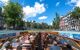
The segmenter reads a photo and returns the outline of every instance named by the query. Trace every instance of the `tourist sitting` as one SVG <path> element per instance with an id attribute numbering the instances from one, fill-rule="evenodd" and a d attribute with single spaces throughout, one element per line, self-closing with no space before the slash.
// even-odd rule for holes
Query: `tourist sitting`
<path id="1" fill-rule="evenodd" d="M 61 50 L 61 49 L 58 45 L 57 47 L 57 42 L 55 40 L 53 43 L 53 46 L 50 47 L 50 50 Z"/>
<path id="2" fill-rule="evenodd" d="M 51 34 L 48 35 L 49 41 L 48 43 L 51 44 L 53 43 L 53 39 Z"/>
<path id="3" fill-rule="evenodd" d="M 30 38 L 30 42 L 32 43 L 34 41 L 35 37 L 32 33 L 29 38 Z"/>
<path id="4" fill-rule="evenodd" d="M 21 45 L 23 42 L 23 36 L 21 36 L 20 38 L 19 36 L 19 41 Z"/>
<path id="5" fill-rule="evenodd" d="M 22 42 L 21 41 L 22 45 L 21 45 L 23 49 L 25 46 L 26 49 L 30 49 L 31 47 L 30 37 L 29 39 L 30 35 L 31 34 L 27 34 L 23 36 L 21 40 Z"/>
<path id="6" fill-rule="evenodd" d="M 12 47 L 13 49 L 17 49 L 17 48 L 19 45 L 19 40 L 17 38 L 16 41 L 12 42 Z"/>
<path id="7" fill-rule="evenodd" d="M 60 44 L 64 45 L 65 41 L 66 43 L 67 41 L 61 37 L 57 37 L 57 41 L 59 45 Z"/>
<path id="8" fill-rule="evenodd" d="M 70 44 L 69 44 L 65 42 L 66 43 L 64 43 L 67 49 L 68 50 L 73 50 Z"/>
<path id="9" fill-rule="evenodd" d="M 48 39 L 46 39 L 48 38 L 44 39 L 44 46 L 43 44 L 44 50 L 46 50 L 48 46 Z"/>
<path id="10" fill-rule="evenodd" d="M 10 42 L 8 41 L 4 42 L 4 44 L 2 46 L 1 50 L 7 49 L 7 47 Z"/>

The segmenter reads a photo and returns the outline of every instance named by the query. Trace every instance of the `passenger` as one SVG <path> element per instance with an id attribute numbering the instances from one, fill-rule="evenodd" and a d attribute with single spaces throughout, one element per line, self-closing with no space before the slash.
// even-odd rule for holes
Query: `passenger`
<path id="1" fill-rule="evenodd" d="M 17 45 L 17 50 L 22 50 L 22 46 L 20 44 L 18 47 Z"/>
<path id="2" fill-rule="evenodd" d="M 61 37 L 57 37 L 57 41 L 59 45 L 60 44 L 64 45 L 65 41 L 66 43 L 67 41 Z"/>
<path id="3" fill-rule="evenodd" d="M 2 44 L 4 43 L 0 42 L 0 46 L 2 46 Z"/>
<path id="4" fill-rule="evenodd" d="M 7 44 L 6 49 L 7 50 L 11 50 L 12 48 L 11 42 Z"/>
<path id="5" fill-rule="evenodd" d="M 30 38 L 30 34 L 27 34 L 23 36 L 22 41 L 22 45 L 21 46 L 26 48 L 27 49 L 31 49 L 31 44 L 29 36 Z"/>
<path id="6" fill-rule="evenodd" d="M 14 49 L 18 49 L 17 48 L 19 45 L 19 40 L 17 38 L 15 42 L 12 42 L 12 46 Z"/>
<path id="7" fill-rule="evenodd" d="M 65 44 L 68 49 L 66 50 L 73 50 L 70 44 L 69 44 L 65 42 L 64 44 Z"/>
<path id="8" fill-rule="evenodd" d="M 49 40 L 49 44 L 52 44 L 53 43 L 53 39 L 51 34 L 48 35 Z"/>
<path id="9" fill-rule="evenodd" d="M 25 34 L 23 37 L 24 40 L 28 40 L 30 36 L 30 34 Z"/>
<path id="10" fill-rule="evenodd" d="M 23 36 L 21 36 L 20 38 L 19 36 L 19 41 L 21 45 L 23 42 Z"/>
<path id="11" fill-rule="evenodd" d="M 55 40 L 53 43 L 54 45 L 50 47 L 50 50 L 61 50 L 61 49 L 58 45 L 57 47 L 57 42 Z"/>
<path id="12" fill-rule="evenodd" d="M 29 38 L 28 34 L 26 34 L 22 36 L 19 38 L 19 40 L 21 44 L 25 43 L 25 40 L 28 40 Z"/>
<path id="13" fill-rule="evenodd" d="M 54 41 L 58 41 L 56 39 L 56 35 L 53 39 Z"/>
<path id="14" fill-rule="evenodd" d="M 53 43 L 53 39 L 49 39 L 49 44 L 52 44 Z"/>
<path id="15" fill-rule="evenodd" d="M 48 40 L 47 37 L 44 41 L 44 50 L 46 50 L 46 49 L 48 46 Z"/>
<path id="16" fill-rule="evenodd" d="M 36 49 L 34 50 L 44 50 L 42 44 L 41 37 L 41 33 L 40 31 L 36 37 L 36 41 L 35 39 L 36 43 Z"/>
<path id="17" fill-rule="evenodd" d="M 8 41 L 4 42 L 4 44 L 2 46 L 1 50 L 2 50 L 6 49 L 8 45 L 8 44 L 11 42 Z"/>
<path id="18" fill-rule="evenodd" d="M 31 44 L 34 40 L 35 37 L 32 33 L 29 38 L 30 38 L 30 39 Z"/>
<path id="19" fill-rule="evenodd" d="M 17 50 L 22 50 L 22 46 L 21 45 L 22 43 L 20 39 L 19 38 L 17 42 L 20 44 L 17 46 Z"/>

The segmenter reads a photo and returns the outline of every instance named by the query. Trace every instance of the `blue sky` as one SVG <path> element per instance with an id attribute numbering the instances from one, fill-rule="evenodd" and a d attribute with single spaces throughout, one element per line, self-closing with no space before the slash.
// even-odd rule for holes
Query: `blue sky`
<path id="1" fill-rule="evenodd" d="M 35 20 L 37 22 L 45 22 L 49 24 L 51 24 L 53 20 L 55 17 L 55 13 L 58 12 L 60 16 L 64 16 L 65 15 L 69 12 L 73 10 L 73 8 L 77 6 L 80 7 L 80 0 L 9 0 L 13 2 L 18 2 L 23 8 L 24 17 L 23 20 L 26 21 L 31 21 Z M 10 1 L 8 0 L 0 0 L 0 5 L 2 8 L 2 5 L 8 5 L 6 4 Z"/>

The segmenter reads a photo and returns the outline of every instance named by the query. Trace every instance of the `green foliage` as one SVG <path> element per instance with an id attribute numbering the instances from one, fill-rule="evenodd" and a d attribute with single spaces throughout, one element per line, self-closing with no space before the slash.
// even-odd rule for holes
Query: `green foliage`
<path id="1" fill-rule="evenodd" d="M 0 16 L 2 12 L 2 8 L 0 6 Z"/>
<path id="2" fill-rule="evenodd" d="M 56 13 L 56 16 L 53 22 L 53 28 L 55 29 L 59 29 L 60 17 L 58 13 Z"/>
<path id="3" fill-rule="evenodd" d="M 43 23 L 38 23 L 35 21 L 31 22 L 27 21 L 26 24 L 27 29 L 28 28 L 37 29 L 48 29 L 52 27 L 46 23 L 41 22 Z"/>
<path id="4" fill-rule="evenodd" d="M 2 8 L 0 6 L 0 16 L 2 16 Z"/>
<path id="5" fill-rule="evenodd" d="M 4 16 L 5 22 L 7 25 L 8 26 L 13 26 L 15 28 L 16 25 L 20 25 L 22 23 L 20 23 L 22 20 L 23 14 L 21 5 L 17 3 L 10 2 L 10 3 L 7 4 L 9 5 L 4 6 Z"/>
<path id="6" fill-rule="evenodd" d="M 80 8 L 79 7 L 75 7 L 73 11 L 72 11 L 70 15 L 72 17 L 70 18 L 79 19 L 80 17 Z"/>

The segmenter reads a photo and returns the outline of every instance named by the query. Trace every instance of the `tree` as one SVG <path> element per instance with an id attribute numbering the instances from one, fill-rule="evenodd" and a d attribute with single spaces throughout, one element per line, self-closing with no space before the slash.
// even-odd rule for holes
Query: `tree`
<path id="1" fill-rule="evenodd" d="M 0 29 L 3 29 L 4 25 L 4 20 L 2 12 L 2 7 L 0 7 Z"/>
<path id="2" fill-rule="evenodd" d="M 70 18 L 79 19 L 80 17 L 80 8 L 79 7 L 75 7 L 73 11 L 72 11 L 70 15 L 72 17 Z"/>
<path id="3" fill-rule="evenodd" d="M 13 26 L 13 28 L 14 28 L 21 23 L 19 22 L 22 21 L 23 14 L 21 5 L 17 3 L 9 2 L 8 5 L 4 6 L 4 16 L 5 22 L 7 25 L 7 26 L 11 27 L 9 26 Z"/>
<path id="4" fill-rule="evenodd" d="M 32 28 L 31 27 L 31 21 L 27 21 L 26 23 L 25 21 L 25 25 L 27 28 L 28 29 Z"/>
<path id="5" fill-rule="evenodd" d="M 2 14 L 2 8 L 0 6 L 0 17 Z"/>
<path id="6" fill-rule="evenodd" d="M 59 29 L 60 17 L 58 13 L 56 13 L 56 16 L 53 21 L 53 28 L 55 29 Z"/>
<path id="7" fill-rule="evenodd" d="M 32 29 L 34 29 L 36 25 L 36 21 L 32 21 L 31 26 Z"/>
<path id="8" fill-rule="evenodd" d="M 42 25 L 42 29 L 47 29 L 48 28 L 48 24 L 43 22 L 42 21 L 41 27 Z"/>

